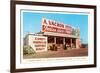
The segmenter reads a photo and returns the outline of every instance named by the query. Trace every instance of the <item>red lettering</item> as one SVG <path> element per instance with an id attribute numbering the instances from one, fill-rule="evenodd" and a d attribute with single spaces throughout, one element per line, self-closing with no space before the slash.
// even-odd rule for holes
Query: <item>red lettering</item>
<path id="1" fill-rule="evenodd" d="M 45 40 L 45 38 L 39 38 L 35 37 L 35 40 Z"/>
<path id="2" fill-rule="evenodd" d="M 68 34 L 72 34 L 72 27 L 68 25 L 64 25 L 63 23 L 58 23 L 54 21 L 50 20 L 46 20 L 45 18 L 44 23 L 49 25 L 42 26 L 43 32 L 52 32 L 59 33 Z"/>
<path id="3" fill-rule="evenodd" d="M 47 23 L 46 19 L 43 19 L 43 24 L 47 24 Z"/>
<path id="4" fill-rule="evenodd" d="M 64 28 L 64 25 L 59 23 L 57 23 L 57 26 L 60 27 Z"/>

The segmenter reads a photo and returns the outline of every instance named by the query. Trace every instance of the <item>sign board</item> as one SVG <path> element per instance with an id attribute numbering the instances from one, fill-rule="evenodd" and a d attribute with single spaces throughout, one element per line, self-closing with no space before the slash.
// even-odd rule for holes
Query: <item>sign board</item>
<path id="1" fill-rule="evenodd" d="M 39 36 L 29 35 L 29 42 L 28 42 L 30 46 L 34 49 L 34 51 L 38 52 L 47 51 L 47 37 L 43 36 Z"/>
<path id="2" fill-rule="evenodd" d="M 52 20 L 50 20 L 43 18 L 42 21 L 42 32 L 52 32 L 56 33 L 69 34 L 71 35 L 72 33 L 72 27 L 68 25 L 66 25 L 62 23 L 56 22 Z"/>

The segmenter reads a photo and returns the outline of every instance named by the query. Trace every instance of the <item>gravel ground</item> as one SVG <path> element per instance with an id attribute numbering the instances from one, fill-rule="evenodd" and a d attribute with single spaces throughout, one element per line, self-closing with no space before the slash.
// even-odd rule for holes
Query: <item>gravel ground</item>
<path id="1" fill-rule="evenodd" d="M 76 49 L 66 50 L 52 51 L 43 52 L 39 52 L 34 54 L 30 54 L 24 55 L 24 59 L 38 58 L 46 58 L 59 57 L 73 57 L 84 56 L 88 56 L 88 49 L 86 48 L 79 48 L 81 49 Z"/>

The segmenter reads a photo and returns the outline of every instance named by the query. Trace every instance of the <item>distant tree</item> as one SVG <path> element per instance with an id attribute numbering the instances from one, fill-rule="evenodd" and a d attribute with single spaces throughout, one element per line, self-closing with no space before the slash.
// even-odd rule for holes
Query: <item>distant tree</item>
<path id="1" fill-rule="evenodd" d="M 80 33 L 79 29 L 72 29 L 72 35 L 79 36 L 80 36 Z"/>

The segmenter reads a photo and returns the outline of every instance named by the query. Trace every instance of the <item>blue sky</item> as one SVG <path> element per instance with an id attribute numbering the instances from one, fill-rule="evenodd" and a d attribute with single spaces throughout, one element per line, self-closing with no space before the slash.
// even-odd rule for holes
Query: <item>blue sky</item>
<path id="1" fill-rule="evenodd" d="M 42 13 L 38 12 L 33 12 L 35 11 L 31 12 L 23 12 L 23 17 L 22 15 L 23 19 L 23 33 L 25 36 L 28 32 L 35 33 L 41 31 L 41 25 L 42 19 L 43 17 L 47 19 L 54 20 L 58 22 L 61 22 L 65 24 L 68 24 L 76 28 L 78 28 L 79 26 L 80 30 L 80 36 L 82 40 L 83 43 L 88 43 L 88 15 L 84 14 L 86 15 L 82 14 L 75 14 L 77 13 L 73 14 L 64 13 L 64 14 L 59 13 L 61 14 L 57 13 L 46 13 L 40 12 Z"/>

